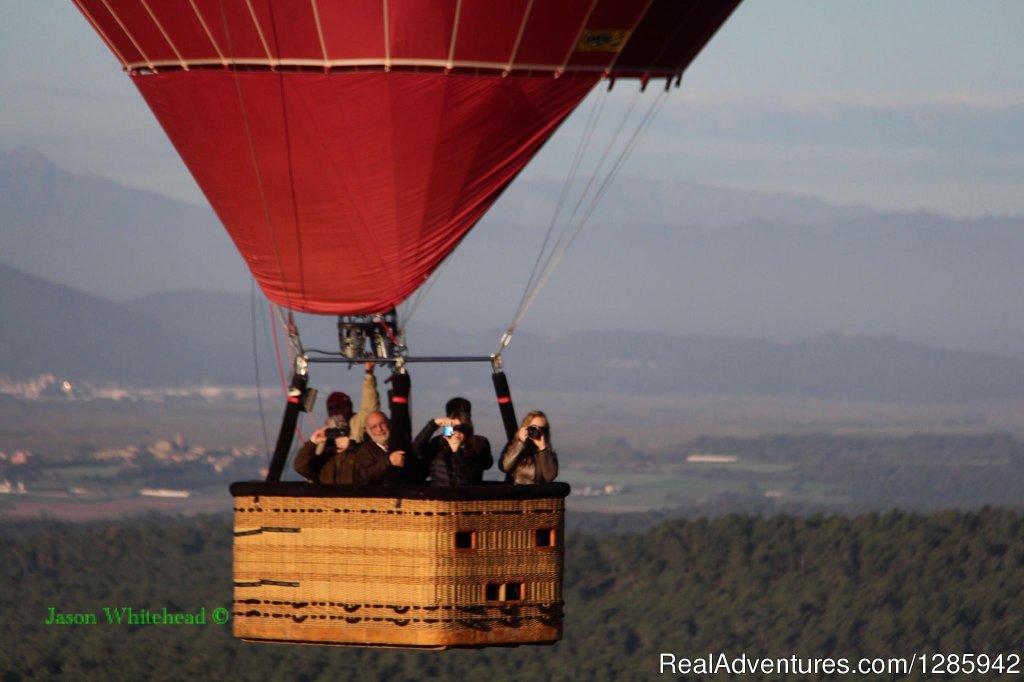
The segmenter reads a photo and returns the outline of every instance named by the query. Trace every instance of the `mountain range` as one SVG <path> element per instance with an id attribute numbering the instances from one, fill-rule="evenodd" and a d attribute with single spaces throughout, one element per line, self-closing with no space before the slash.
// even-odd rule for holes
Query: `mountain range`
<path id="1" fill-rule="evenodd" d="M 922 401 L 1015 400 L 1024 394 L 1024 297 L 1019 296 L 1018 254 L 1024 252 L 1024 220 L 1007 217 L 962 222 L 928 214 L 881 213 L 862 207 L 837 207 L 815 200 L 624 178 L 604 202 L 531 312 L 506 356 L 521 361 L 516 385 L 663 394 L 718 393 Z M 23 378 L 49 371 L 75 378 L 144 383 L 253 383 L 256 365 L 277 379 L 265 301 L 254 295 L 240 258 L 210 211 L 93 177 L 67 173 L 31 150 L 17 149 L 0 155 L 0 373 Z M 557 184 L 537 181 L 513 188 L 457 250 L 408 328 L 414 354 L 491 353 L 520 296 L 559 193 Z M 333 348 L 332 321 L 301 318 L 309 346 Z"/>
<path id="2" fill-rule="evenodd" d="M 920 403 L 956 403 L 1024 400 L 1024 362 L 973 352 L 944 350 L 891 338 L 830 335 L 785 343 L 761 339 L 682 336 L 644 332 L 571 333 L 561 337 L 546 337 L 523 330 L 505 355 L 516 388 L 643 395 L 748 395 Z M 62 378 L 140 385 L 175 385 L 205 383 L 255 384 L 254 348 L 264 385 L 278 381 L 265 302 L 247 295 L 206 292 L 166 293 L 116 303 L 0 265 L 0 348 L 0 375 L 24 379 L 49 371 Z M 412 355 L 486 355 L 497 349 L 498 329 L 467 335 L 421 321 L 408 329 Z M 468 386 L 482 384 L 480 368 L 456 367 L 428 370 L 421 366 L 411 372 L 433 383 L 444 378 Z M 331 350 L 330 325 L 321 324 L 321 335 L 306 340 L 321 348 Z"/>
<path id="3" fill-rule="evenodd" d="M 548 337 L 592 330 L 641 330 L 681 336 L 748 337 L 782 340 L 837 334 L 894 337 L 927 345 L 1003 354 L 1024 359 L 1024 302 L 1018 256 L 1024 252 L 1024 219 L 1014 217 L 956 220 L 928 213 L 884 213 L 864 207 L 835 206 L 812 198 L 757 193 L 624 176 L 607 192 L 524 321 L 525 327 Z M 244 263 L 210 210 L 119 185 L 98 177 L 68 173 L 37 153 L 24 148 L 0 152 L 0 262 L 51 281 L 116 301 L 188 289 L 246 294 L 251 285 Z M 513 184 L 444 265 L 415 316 L 461 334 L 507 325 L 513 317 L 562 191 L 560 181 L 534 180 Z M 571 195 L 560 214 L 566 219 L 574 203 Z"/>

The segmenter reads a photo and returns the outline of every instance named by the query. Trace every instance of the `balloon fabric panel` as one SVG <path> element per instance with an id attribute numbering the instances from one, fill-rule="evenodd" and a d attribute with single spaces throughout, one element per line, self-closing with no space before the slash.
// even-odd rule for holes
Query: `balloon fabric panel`
<path id="1" fill-rule="evenodd" d="M 270 300 L 302 312 L 331 314 L 383 312 L 407 298 L 444 259 L 591 88 L 597 79 L 486 78 L 434 73 L 237 73 L 209 70 L 132 76 Z"/>

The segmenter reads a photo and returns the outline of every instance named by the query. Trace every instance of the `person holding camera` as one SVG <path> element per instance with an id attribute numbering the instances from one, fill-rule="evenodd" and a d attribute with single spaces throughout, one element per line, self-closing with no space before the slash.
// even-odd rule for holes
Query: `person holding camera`
<path id="1" fill-rule="evenodd" d="M 358 445 L 350 436 L 348 421 L 342 414 L 329 417 L 324 428 L 317 430 L 298 452 L 294 464 L 294 470 L 310 482 L 329 484 L 364 484 L 363 468 L 359 464 L 361 459 L 358 455 Z"/>
<path id="2" fill-rule="evenodd" d="M 558 473 L 558 462 L 557 455 L 551 446 L 549 421 L 542 411 L 531 411 L 523 420 L 520 428 L 513 439 L 509 441 L 502 453 L 499 464 L 499 469 L 507 474 L 507 481 L 516 484 L 533 484 L 553 481 Z"/>
<path id="3" fill-rule="evenodd" d="M 466 439 L 467 445 L 478 457 L 483 467 L 476 473 L 470 483 L 477 484 L 482 482 L 483 472 L 493 466 L 494 461 L 489 439 L 474 432 L 472 424 L 472 406 L 469 400 L 461 396 L 452 398 L 446 404 L 445 413 L 448 417 L 461 416 L 464 420 L 463 424 L 469 424 L 469 432 Z"/>
<path id="4" fill-rule="evenodd" d="M 427 423 L 414 440 L 412 450 L 420 469 L 429 473 L 430 485 L 437 486 L 467 485 L 482 482 L 483 472 L 494 464 L 488 443 L 485 451 L 478 444 L 487 440 L 474 438 L 472 420 L 466 412 L 456 409 L 447 416 L 436 418 Z M 441 435 L 432 436 L 440 426 Z"/>

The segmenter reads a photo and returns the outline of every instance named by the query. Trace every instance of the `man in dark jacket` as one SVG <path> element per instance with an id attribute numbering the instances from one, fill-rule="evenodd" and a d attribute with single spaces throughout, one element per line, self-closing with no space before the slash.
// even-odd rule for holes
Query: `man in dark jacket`
<path id="1" fill-rule="evenodd" d="M 368 416 L 366 422 L 366 436 L 357 453 L 365 484 L 372 485 L 384 484 L 389 485 L 404 483 L 404 473 L 406 453 L 400 450 L 389 451 L 390 424 L 387 417 L 382 411 L 375 411 Z"/>

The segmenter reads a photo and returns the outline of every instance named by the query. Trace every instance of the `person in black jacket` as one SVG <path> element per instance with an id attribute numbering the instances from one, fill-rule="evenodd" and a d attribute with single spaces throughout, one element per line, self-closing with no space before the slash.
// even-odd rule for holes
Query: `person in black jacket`
<path id="1" fill-rule="evenodd" d="M 475 433 L 472 429 L 472 406 L 470 401 L 463 397 L 454 397 L 446 403 L 445 413 L 448 417 L 459 416 L 464 417 L 470 425 L 471 432 L 467 437 L 468 445 L 474 452 L 479 454 L 481 461 L 486 461 L 485 470 L 491 467 L 493 463 L 491 444 L 487 438 Z M 475 484 L 482 482 L 482 470 L 479 476 L 470 482 Z"/>
<path id="2" fill-rule="evenodd" d="M 429 421 L 413 441 L 412 450 L 421 473 L 429 474 L 431 485 L 440 486 L 463 485 L 481 483 L 484 472 L 494 464 L 487 439 L 479 439 L 487 444 L 485 449 L 479 446 L 480 441 L 474 438 L 472 421 L 468 414 L 456 409 L 446 417 L 435 418 Z M 441 435 L 433 436 L 439 426 L 443 429 Z"/>

